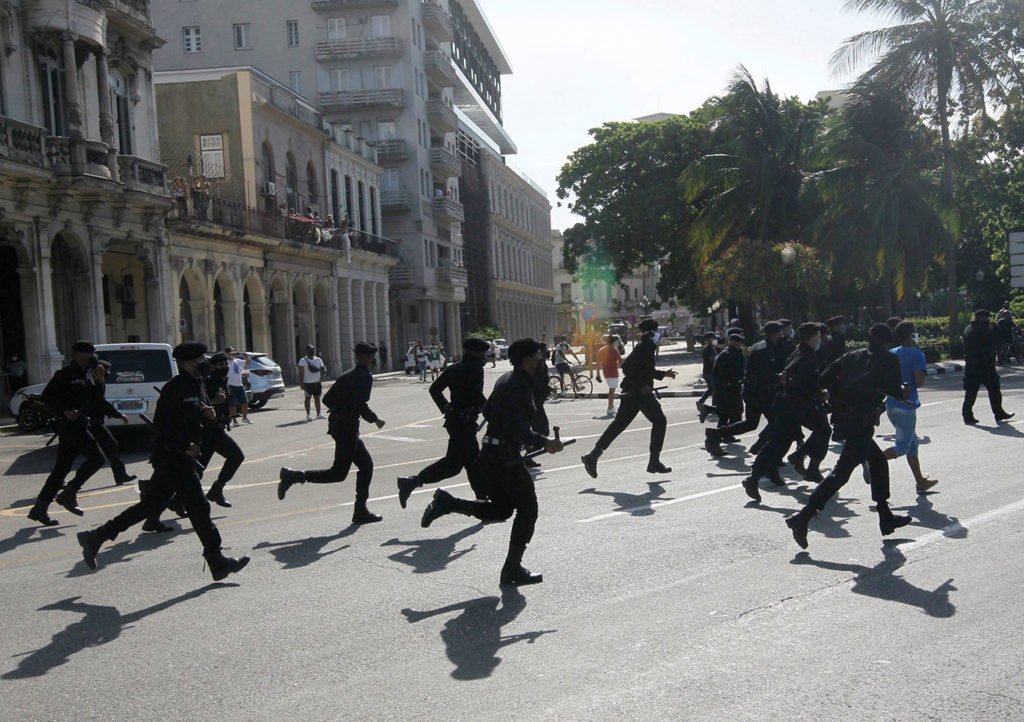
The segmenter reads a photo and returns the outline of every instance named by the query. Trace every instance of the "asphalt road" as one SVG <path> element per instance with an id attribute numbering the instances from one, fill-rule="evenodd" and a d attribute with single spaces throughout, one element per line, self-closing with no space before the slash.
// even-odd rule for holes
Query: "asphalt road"
<path id="1" fill-rule="evenodd" d="M 74 534 L 109 518 L 137 498 L 134 490 L 114 487 L 105 467 L 86 488 L 84 520 L 59 512 L 60 526 L 43 530 L 23 518 L 53 459 L 40 437 L 0 436 L 3 499 L 0 514 L 0 607 L 5 615 L 0 647 L 0 718 L 13 720 L 168 719 L 195 720 L 481 719 L 958 720 L 1024 719 L 1024 663 L 1019 600 L 1023 567 L 1022 423 L 994 425 L 983 397 L 976 409 L 983 426 L 968 429 L 959 422 L 960 378 L 930 379 L 919 421 L 924 471 L 942 480 L 932 495 L 917 497 L 905 462 L 893 462 L 893 506 L 914 515 L 915 524 L 883 544 L 865 485 L 855 476 L 826 516 L 813 522 L 809 552 L 800 554 L 782 520 L 806 499 L 811 485 L 793 480 L 783 492 L 765 488 L 761 507 L 749 506 L 739 485 L 746 465 L 742 455 L 713 462 L 699 447 L 703 435 L 689 398 L 664 401 L 670 425 L 664 460 L 675 471 L 658 477 L 645 474 L 648 426 L 638 421 L 603 458 L 596 482 L 585 475 L 578 460 L 605 426 L 604 401 L 561 401 L 548 406 L 550 417 L 580 444 L 545 459 L 538 482 L 542 516 L 525 564 L 546 576 L 542 584 L 503 595 L 496 582 L 507 543 L 508 525 L 482 525 L 451 515 L 422 530 L 418 519 L 433 490 L 421 490 L 402 512 L 395 496 L 395 476 L 413 472 L 442 453 L 446 435 L 422 385 L 403 377 L 379 380 L 372 403 L 388 426 L 365 437 L 377 465 L 370 506 L 385 522 L 357 529 L 349 526 L 353 484 L 294 487 L 283 503 L 274 496 L 278 468 L 329 466 L 332 450 L 323 420 L 307 424 L 294 392 L 235 434 L 249 458 L 226 493 L 236 506 L 215 513 L 230 554 L 251 554 L 251 566 L 224 584 L 211 584 L 187 521 L 179 534 L 128 533 L 101 551 L 96 573 L 83 567 Z M 1024 373 L 1005 374 L 1006 407 L 1024 417 Z M 133 452 L 129 470 L 146 474 L 142 453 Z M 461 476 L 446 487 L 465 495 L 469 487 Z"/>

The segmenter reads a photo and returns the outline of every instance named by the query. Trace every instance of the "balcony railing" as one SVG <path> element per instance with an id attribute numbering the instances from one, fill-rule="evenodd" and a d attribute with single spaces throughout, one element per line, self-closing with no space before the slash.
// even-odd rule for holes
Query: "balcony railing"
<path id="1" fill-rule="evenodd" d="M 404 91 L 400 88 L 392 88 L 390 89 L 322 92 L 319 94 L 321 106 L 328 112 L 345 112 L 379 108 L 404 108 Z"/>
<path id="2" fill-rule="evenodd" d="M 445 285 L 463 287 L 468 286 L 468 273 L 465 268 L 449 266 L 444 266 L 436 269 L 435 276 L 437 283 Z"/>
<path id="3" fill-rule="evenodd" d="M 118 163 L 121 182 L 125 184 L 128 189 L 163 195 L 167 195 L 166 166 L 134 156 L 118 156 Z"/>
<path id="4" fill-rule="evenodd" d="M 17 121 L 0 115 L 0 157 L 23 163 L 39 166 L 45 165 L 46 159 L 46 131 L 42 128 Z M 67 162 L 70 164 L 70 155 Z"/>
<path id="5" fill-rule="evenodd" d="M 150 0 L 104 0 L 108 11 L 108 15 L 115 17 L 119 15 L 139 23 L 152 27 L 152 22 L 149 11 L 150 7 Z"/>
<path id="6" fill-rule="evenodd" d="M 464 208 L 462 204 L 447 196 L 437 197 L 432 199 L 432 209 L 436 220 L 446 220 L 461 223 L 465 221 Z"/>
<path id="7" fill-rule="evenodd" d="M 377 155 L 379 162 L 398 161 L 403 161 L 409 157 L 408 143 L 405 140 L 397 139 L 379 141 L 376 145 Z"/>
<path id="8" fill-rule="evenodd" d="M 381 192 L 381 204 L 382 210 L 386 212 L 392 211 L 408 211 L 411 207 L 411 194 L 406 190 L 387 190 Z"/>
<path id="9" fill-rule="evenodd" d="M 434 128 L 442 132 L 454 132 L 459 129 L 458 118 L 452 106 L 440 99 L 428 100 L 428 121 Z"/>
<path id="10" fill-rule="evenodd" d="M 446 179 L 461 176 L 462 168 L 461 163 L 458 158 L 452 151 L 445 147 L 436 147 L 431 149 L 431 167 L 435 176 Z"/>
<path id="11" fill-rule="evenodd" d="M 459 79 L 450 57 L 445 53 L 438 51 L 427 51 L 425 54 L 425 65 L 428 77 L 433 82 L 440 87 L 454 87 L 459 83 Z"/>
<path id="12" fill-rule="evenodd" d="M 316 10 L 360 9 L 366 8 L 385 7 L 398 7 L 400 0 L 313 0 L 312 7 Z"/>
<path id="13" fill-rule="evenodd" d="M 389 269 L 389 284 L 396 286 L 408 286 L 416 284 L 416 270 L 413 266 L 405 264 L 399 264 Z"/>
<path id="14" fill-rule="evenodd" d="M 421 5 L 423 16 L 423 22 L 428 31 L 435 36 L 439 42 L 451 42 L 454 38 L 454 27 L 450 16 L 441 5 L 433 0 L 422 0 Z"/>
<path id="15" fill-rule="evenodd" d="M 378 236 L 362 231 L 354 230 L 350 229 L 348 233 L 350 241 L 351 248 L 387 256 L 394 257 L 398 257 L 398 241 Z"/>
<path id="16" fill-rule="evenodd" d="M 327 39 L 319 41 L 316 46 L 316 59 L 321 60 L 330 60 L 387 57 L 396 57 L 401 55 L 403 51 L 402 43 L 400 39 L 393 37 L 362 39 L 357 38 L 349 39 Z"/>

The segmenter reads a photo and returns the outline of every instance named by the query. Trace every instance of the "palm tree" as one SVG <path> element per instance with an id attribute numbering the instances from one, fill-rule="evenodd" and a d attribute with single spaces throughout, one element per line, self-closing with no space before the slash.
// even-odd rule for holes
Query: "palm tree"
<path id="1" fill-rule="evenodd" d="M 817 245 L 831 251 L 833 269 L 867 269 L 861 280 L 881 287 L 886 314 L 892 316 L 893 294 L 900 301 L 908 291 L 924 282 L 934 259 L 941 254 L 949 235 L 941 209 L 941 190 L 933 172 L 938 163 L 934 131 L 924 127 L 905 95 L 897 89 L 860 84 L 852 89 L 849 103 L 821 137 L 824 170 L 807 175 L 807 189 L 822 212 L 811 228 Z M 843 274 L 851 283 L 859 279 L 857 274 Z"/>
<path id="2" fill-rule="evenodd" d="M 984 43 L 983 12 L 991 0 L 846 0 L 846 10 L 879 14 L 897 23 L 891 26 L 858 34 L 846 40 L 831 60 L 833 72 L 847 75 L 869 59 L 875 62 L 860 79 L 887 86 L 899 88 L 929 109 L 940 128 L 942 143 L 942 182 L 943 200 L 949 210 L 953 208 L 954 184 L 953 150 L 950 127 L 954 109 L 965 118 L 984 112 L 986 84 L 990 75 Z M 956 262 L 957 234 L 954 227 L 948 235 L 945 257 L 949 300 L 949 327 L 950 339 L 956 335 L 958 287 Z"/>

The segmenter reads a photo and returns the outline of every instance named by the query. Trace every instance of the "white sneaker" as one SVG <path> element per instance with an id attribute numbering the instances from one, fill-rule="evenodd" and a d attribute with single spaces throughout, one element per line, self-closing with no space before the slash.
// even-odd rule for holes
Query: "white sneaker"
<path id="1" fill-rule="evenodd" d="M 327 418 L 321 413 L 318 413 L 316 417 L 318 419 L 323 419 Z"/>
<path id="2" fill-rule="evenodd" d="M 312 420 L 312 416 L 309 414 L 306 415 L 306 420 L 307 422 L 311 422 Z"/>
<path id="3" fill-rule="evenodd" d="M 243 418 L 243 423 L 248 425 L 252 425 L 254 422 L 251 420 L 247 418 L 245 418 L 244 420 Z"/>

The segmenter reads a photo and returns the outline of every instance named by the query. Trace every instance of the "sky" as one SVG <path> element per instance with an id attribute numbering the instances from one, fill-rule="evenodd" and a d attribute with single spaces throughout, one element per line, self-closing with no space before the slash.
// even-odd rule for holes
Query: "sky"
<path id="1" fill-rule="evenodd" d="M 657 112 L 689 113 L 711 96 L 722 94 L 739 65 L 745 65 L 759 82 L 767 78 L 776 93 L 810 99 L 819 91 L 839 88 L 853 78 L 835 78 L 829 70 L 829 58 L 847 36 L 885 25 L 878 17 L 846 13 L 840 0 L 478 0 L 510 61 L 514 74 L 503 77 L 504 124 L 520 150 L 509 160 L 546 190 L 552 205 L 552 228 L 563 229 L 579 221 L 565 207 L 557 208 L 556 177 L 571 152 L 589 142 L 588 130 L 608 121 L 624 121 Z"/>

